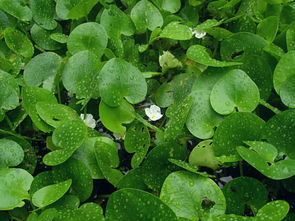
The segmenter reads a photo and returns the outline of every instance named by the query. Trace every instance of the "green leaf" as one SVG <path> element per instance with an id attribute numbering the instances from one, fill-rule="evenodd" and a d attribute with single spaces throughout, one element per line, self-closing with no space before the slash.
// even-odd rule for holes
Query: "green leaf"
<path id="1" fill-rule="evenodd" d="M 37 127 L 39 129 L 45 132 L 51 132 L 53 128 L 45 123 L 39 116 L 36 109 L 36 105 L 38 102 L 42 102 L 42 101 L 55 104 L 57 101 L 55 97 L 52 93 L 45 89 L 36 87 L 30 87 L 26 86 L 28 87 L 23 87 L 22 96 L 23 102 L 23 106 L 25 110 L 32 120 L 33 122 Z"/>
<path id="2" fill-rule="evenodd" d="M 29 58 L 33 56 L 34 52 L 34 48 L 31 42 L 27 36 L 25 34 L 18 30 L 14 28 L 6 28 L 4 31 L 4 35 L 5 41 L 7 45 L 13 52 L 26 58 Z"/>
<path id="3" fill-rule="evenodd" d="M 295 130 L 295 126 L 293 123 L 295 115 L 295 110 L 291 109 L 280 113 L 274 116 L 268 121 L 267 122 L 264 128 L 263 134 L 263 138 L 267 139 L 267 141 L 275 146 L 278 150 L 280 152 L 286 153 L 287 155 L 293 159 L 295 159 L 295 152 L 294 148 L 295 142 L 294 132 Z"/>
<path id="4" fill-rule="evenodd" d="M 185 218 L 189 220 L 197 220 L 209 214 L 213 216 L 224 214 L 226 208 L 226 204 L 225 199 L 222 192 L 219 187 L 215 184 L 213 180 L 189 172 L 179 171 L 170 174 L 166 179 L 163 185 L 161 190 L 160 199 L 170 207 L 175 213 L 179 218 Z"/>
<path id="5" fill-rule="evenodd" d="M 5 139 L 0 139 L 0 168 L 3 167 L 13 167 L 17 166 L 23 161 L 24 157 L 24 152 L 21 146 L 16 142 L 12 140 L 7 139 L 3 138 Z"/>
<path id="6" fill-rule="evenodd" d="M 70 179 L 66 180 L 66 181 L 51 185 L 44 187 L 38 190 L 33 194 L 32 199 L 32 203 L 36 206 L 42 208 L 47 206 L 55 202 L 59 199 L 67 192 L 70 187 L 72 183 L 72 180 Z"/>
<path id="7" fill-rule="evenodd" d="M 24 79 L 25 83 L 29 86 L 38 86 L 42 85 L 43 88 L 47 89 L 52 92 L 56 89 L 55 88 L 54 80 L 61 62 L 61 58 L 58 54 L 51 52 L 46 52 L 33 57 L 25 67 L 24 72 Z"/>
<path id="8" fill-rule="evenodd" d="M 164 28 L 160 35 L 160 38 L 167 38 L 177 40 L 188 40 L 192 38 L 192 32 L 188 26 L 180 24 L 179 22 L 172 22 L 165 26 Z"/>
<path id="9" fill-rule="evenodd" d="M 266 205 L 259 210 L 256 216 L 257 219 L 260 220 L 267 220 L 271 221 L 282 220 L 288 213 L 290 207 L 288 203 L 286 201 L 280 200 L 276 200 L 266 204 Z"/>
<path id="10" fill-rule="evenodd" d="M 155 103 L 157 104 L 157 106 L 164 108 L 168 107 L 172 104 L 174 100 L 173 99 L 173 90 L 172 86 L 173 86 L 171 82 L 165 82 L 159 87 L 157 89 L 154 93 L 153 95 Z"/>
<path id="11" fill-rule="evenodd" d="M 295 72 L 292 65 L 295 61 L 295 51 L 290 51 L 288 52 L 282 56 L 277 65 L 274 71 L 273 80 L 274 87 L 277 93 L 279 94 L 282 86 L 285 81 L 292 76 L 294 76 L 295 74 Z"/>
<path id="12" fill-rule="evenodd" d="M 25 202 L 22 200 L 29 200 L 30 198 L 28 191 L 33 180 L 33 178 L 31 174 L 24 170 L 19 168 L 2 168 L 4 169 L 0 169 L 0 192 L 1 196 L 0 201 L 0 210 L 11 210 L 17 207 L 21 207 L 25 205 Z"/>
<path id="13" fill-rule="evenodd" d="M 59 17 L 63 20 L 73 19 L 77 19 L 82 18 L 88 15 L 88 14 L 91 10 L 96 4 L 99 0 L 74 0 L 76 1 L 68 0 L 57 0 L 56 8 L 56 12 Z"/>
<path id="14" fill-rule="evenodd" d="M 280 91 L 280 96 L 283 103 L 287 106 L 291 108 L 295 108 L 295 76 L 290 76 L 282 85 Z"/>
<path id="15" fill-rule="evenodd" d="M 53 30 L 47 30 L 35 24 L 36 25 L 33 25 L 30 31 L 31 32 L 31 36 L 33 40 L 41 49 L 48 50 L 57 50 L 61 48 L 62 48 L 63 45 L 55 41 L 50 38 L 51 34 L 56 33 L 60 33 L 62 32 L 62 28 L 60 24 L 58 24 L 56 28 Z"/>
<path id="16" fill-rule="evenodd" d="M 19 86 L 17 81 L 13 76 L 9 74 L 4 72 L 0 72 L 0 95 L 1 93 L 0 100 L 0 111 L 1 109 L 8 110 L 12 110 L 16 108 L 19 104 Z"/>
<path id="17" fill-rule="evenodd" d="M 192 97 L 188 96 L 183 101 L 178 104 L 173 105 L 167 110 L 166 115 L 170 118 L 168 122 L 164 133 L 164 137 L 166 141 L 174 140 L 178 139 L 182 132 L 187 119 L 187 117 L 192 105 Z"/>
<path id="18" fill-rule="evenodd" d="M 32 12 L 30 8 L 24 4 L 26 2 L 23 0 L 0 0 L 0 9 L 17 18 L 24 22 L 27 22 L 32 20 Z"/>
<path id="19" fill-rule="evenodd" d="M 277 159 L 278 152 L 276 148 L 270 144 L 263 142 L 246 142 L 251 148 L 246 148 L 242 146 L 237 146 L 237 150 L 241 157 L 264 175 L 272 179 L 278 180 L 285 179 L 291 177 L 295 175 L 295 160 L 287 158 L 283 160 L 275 161 L 275 156 Z"/>
<path id="20" fill-rule="evenodd" d="M 217 129 L 213 141 L 213 150 L 216 156 L 220 157 L 221 156 L 233 156 L 235 159 L 235 161 L 239 161 L 240 158 L 236 150 L 236 147 L 243 144 L 243 141 L 254 140 L 259 140 L 262 136 L 262 129 L 265 123 L 262 119 L 255 115 L 250 113 L 234 113 L 224 119 Z"/>
<path id="21" fill-rule="evenodd" d="M 80 120 L 69 120 L 71 121 L 66 121 L 64 122 L 54 130 L 52 137 L 53 144 L 61 148 L 63 148 L 46 154 L 43 158 L 43 162 L 47 165 L 53 166 L 58 165 L 66 161 L 79 147 L 84 141 L 87 135 L 87 128 L 85 124 Z"/>
<path id="22" fill-rule="evenodd" d="M 190 46 L 186 53 L 188 58 L 196 62 L 207 66 L 218 67 L 224 67 L 240 65 L 243 63 L 239 62 L 232 62 L 220 61 L 215 59 L 211 57 L 204 46 L 198 45 L 193 45 L 191 46 Z"/>
<path id="23" fill-rule="evenodd" d="M 148 28 L 152 32 L 155 28 L 160 27 L 163 25 L 163 18 L 161 14 L 157 8 L 150 2 L 147 0 L 141 0 L 133 7 L 130 14 L 131 18 L 135 25 L 138 32 L 141 33 L 145 32 Z"/>
<path id="24" fill-rule="evenodd" d="M 87 98 L 85 99 L 96 98 L 99 96 L 99 86 L 98 82 L 99 72 L 102 66 L 102 64 L 99 60 L 97 56 L 91 52 L 86 50 L 87 51 L 82 51 L 77 53 L 70 58 L 66 64 L 63 71 L 62 76 L 62 81 L 66 89 L 72 93 L 74 93 L 78 99 Z"/>
<path id="25" fill-rule="evenodd" d="M 227 207 L 226 213 L 231 214 L 231 213 L 241 215 L 245 214 L 245 207 L 249 207 L 255 215 L 259 209 L 267 202 L 268 196 L 268 192 L 264 185 L 259 181 L 253 178 L 249 177 L 239 177 L 234 179 L 229 182 L 224 186 L 223 191 L 226 201 L 226 209 Z"/>
<path id="26" fill-rule="evenodd" d="M 144 100 L 147 92 L 147 85 L 142 73 L 135 67 L 129 63 L 122 59 L 117 58 L 113 58 L 106 63 L 102 69 L 99 76 L 99 91 L 102 98 L 103 102 L 110 106 L 115 107 L 119 106 L 124 97 L 129 102 L 133 104 L 139 103 Z"/>
<path id="27" fill-rule="evenodd" d="M 219 167 L 219 163 L 216 158 L 213 151 L 212 144 L 212 140 L 206 140 L 202 141 L 196 146 L 194 148 L 191 152 L 189 156 L 189 163 L 193 165 L 201 166 L 211 168 L 214 170 L 218 168 Z"/>
<path id="28" fill-rule="evenodd" d="M 135 153 L 132 158 L 131 160 L 131 164 L 132 168 L 135 168 L 139 166 L 144 159 L 148 151 L 150 144 L 150 135 L 148 130 L 146 126 L 145 126 L 141 123 L 136 121 L 132 124 L 131 124 L 126 133 L 124 141 L 124 146 L 127 152 L 130 153 Z"/>
<path id="29" fill-rule="evenodd" d="M 159 57 L 159 63 L 162 69 L 162 71 L 164 74 L 167 70 L 175 68 L 180 68 L 182 67 L 182 63 L 171 53 L 169 51 L 165 51 L 162 53 L 164 54 Z"/>
<path id="30" fill-rule="evenodd" d="M 97 162 L 104 176 L 109 182 L 115 186 L 117 185 L 117 184 L 123 176 L 123 175 L 119 170 L 115 169 L 113 169 L 118 167 L 120 163 L 120 160 L 118 154 L 118 150 L 116 144 L 110 138 L 104 137 L 98 137 L 95 144 L 95 154 Z"/>
<path id="31" fill-rule="evenodd" d="M 29 0 L 30 7 L 32 11 L 33 16 L 33 20 L 39 25 L 43 28 L 50 30 L 55 29 L 57 25 L 57 22 L 54 20 L 55 16 L 55 2 L 51 0 L 50 1 L 46 0 Z"/>
<path id="32" fill-rule="evenodd" d="M 176 221 L 177 219 L 173 211 L 165 204 L 158 198 L 151 194 L 140 190 L 132 189 L 123 189 L 113 193 L 110 197 L 108 201 L 106 212 L 106 216 L 107 220 L 126 221 L 136 221 L 153 220 L 151 219 L 158 220 L 163 220 Z M 132 216 L 129 215 L 132 214 Z"/>
<path id="33" fill-rule="evenodd" d="M 105 221 L 103 214 L 103 210 L 102 209 L 98 204 L 94 203 L 86 203 L 76 209 L 67 209 L 59 211 L 57 217 L 56 216 L 54 220 L 57 221 L 77 221 L 84 220 L 86 216 L 87 217 L 87 221 Z"/>
<path id="34" fill-rule="evenodd" d="M 160 144 L 149 152 L 147 159 L 143 162 L 142 171 L 142 175 L 147 186 L 155 191 L 159 192 L 164 181 L 169 174 L 178 168 L 167 160 L 171 158 L 176 159 L 183 160 L 185 159 L 186 151 L 185 147 L 184 147 L 172 142 L 167 142 Z"/>
<path id="35" fill-rule="evenodd" d="M 76 151 L 73 155 L 73 158 L 79 160 L 85 164 L 85 165 L 89 170 L 93 179 L 102 179 L 105 177 L 104 176 L 97 162 L 95 154 L 95 144 L 97 140 L 97 137 L 90 137 L 92 138 L 87 138 L 84 142 Z"/>
<path id="36" fill-rule="evenodd" d="M 259 90 L 255 83 L 251 79 L 244 71 L 237 69 L 229 71 L 225 76 L 220 78 L 214 86 L 211 93 L 210 97 L 210 101 L 213 108 L 216 112 L 220 114 L 225 115 L 232 113 L 237 108 L 241 112 L 252 112 L 256 108 L 259 103 L 260 99 Z"/>
<path id="37" fill-rule="evenodd" d="M 214 85 L 219 79 L 227 73 L 227 69 L 215 68 L 209 68 L 204 72 L 203 72 L 201 76 L 197 78 L 192 88 L 190 95 L 193 99 L 192 107 L 190 113 L 189 111 L 188 117 L 186 123 L 187 127 L 192 134 L 197 137 L 203 139 L 207 139 L 211 138 L 214 134 L 214 128 L 221 122 L 223 117 L 215 112 L 212 108 L 210 101 L 210 95 Z"/>
<path id="38" fill-rule="evenodd" d="M 273 42 L 276 36 L 279 26 L 279 20 L 278 16 L 270 16 L 264 19 L 258 24 L 257 29 L 257 34 L 264 38 L 265 39 L 270 42 Z"/>
<path id="39" fill-rule="evenodd" d="M 135 27 L 132 21 L 129 16 L 122 11 L 116 6 L 112 4 L 107 8 L 104 9 L 100 18 L 100 24 L 103 25 L 110 39 L 111 50 L 113 48 L 117 56 L 122 57 L 123 57 L 124 51 L 124 47 L 123 43 L 121 39 L 121 35 L 129 36 L 133 35 L 135 31 Z"/>
<path id="40" fill-rule="evenodd" d="M 134 119 L 134 113 L 133 115 L 134 110 L 133 106 L 124 100 L 122 100 L 122 103 L 117 107 L 113 107 L 109 106 L 102 101 L 100 102 L 99 109 L 100 120 L 107 129 L 113 132 L 122 134 L 125 133 L 126 129 L 123 125 L 123 124 L 127 124 L 131 123 Z"/>
<path id="41" fill-rule="evenodd" d="M 153 0 L 151 1 L 160 8 L 161 8 L 166 11 L 173 13 L 176 13 L 181 7 L 181 1 L 179 0 Z"/>
<path id="42" fill-rule="evenodd" d="M 286 42 L 288 51 L 295 50 L 295 25 L 293 24 L 291 24 L 289 28 L 286 32 Z"/>
<path id="43" fill-rule="evenodd" d="M 98 58 L 98 59 L 101 58 L 107 45 L 108 41 L 108 37 L 106 32 L 103 26 L 97 23 L 93 22 L 87 22 L 89 23 L 84 23 L 77 26 L 70 34 L 67 40 L 67 46 L 70 53 L 74 54 L 81 51 L 85 50 L 89 50 L 89 51 L 94 53 Z"/>
<path id="44" fill-rule="evenodd" d="M 43 102 L 38 102 L 36 105 L 36 109 L 39 116 L 39 117 L 49 125 L 55 128 L 58 127 L 66 121 L 75 120 L 80 120 L 80 118 L 75 110 L 74 110 L 68 106 L 60 104 Z"/>

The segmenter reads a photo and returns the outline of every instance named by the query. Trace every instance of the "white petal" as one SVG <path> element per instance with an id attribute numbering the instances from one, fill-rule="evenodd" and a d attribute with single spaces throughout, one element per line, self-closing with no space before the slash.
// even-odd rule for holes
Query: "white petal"
<path id="1" fill-rule="evenodd" d="M 156 105 L 151 105 L 150 108 L 151 112 L 154 113 L 161 113 L 161 111 L 160 107 L 159 107 Z"/>
<path id="2" fill-rule="evenodd" d="M 156 113 L 158 114 L 153 114 L 150 119 L 150 120 L 155 121 L 156 121 L 162 118 L 164 116 L 162 114 Z"/>
<path id="3" fill-rule="evenodd" d="M 80 117 L 83 121 L 84 119 L 84 114 L 80 114 Z"/>
<path id="4" fill-rule="evenodd" d="M 152 114 L 151 110 L 149 109 L 151 108 L 145 108 L 145 114 L 150 118 Z"/>
<path id="5" fill-rule="evenodd" d="M 206 36 L 207 33 L 203 31 L 199 30 L 194 30 L 196 31 L 193 31 L 194 36 L 199 39 L 204 38 L 202 37 Z"/>

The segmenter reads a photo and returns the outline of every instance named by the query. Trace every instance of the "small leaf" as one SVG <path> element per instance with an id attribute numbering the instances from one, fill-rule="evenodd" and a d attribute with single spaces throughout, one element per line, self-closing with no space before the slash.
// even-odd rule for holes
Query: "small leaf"
<path id="1" fill-rule="evenodd" d="M 86 50 L 87 51 L 81 51 L 72 56 L 68 61 L 65 66 L 62 75 L 62 81 L 66 89 L 72 93 L 74 93 L 78 99 L 87 98 L 85 99 L 96 98 L 99 96 L 98 80 L 99 72 L 102 66 L 102 64 L 99 60 L 97 56 L 91 52 Z"/>
<path id="2" fill-rule="evenodd" d="M 210 57 L 210 56 L 205 47 L 200 45 L 192 45 L 194 46 L 190 46 L 190 47 L 187 51 L 187 57 L 192 60 L 196 62 L 207 66 L 218 67 L 226 67 L 231 66 L 240 65 L 243 63 L 237 62 L 232 62 L 220 61 Z"/>
<path id="3" fill-rule="evenodd" d="M 118 154 L 118 150 L 116 145 L 110 138 L 104 137 L 100 137 L 96 139 L 95 148 L 95 153 L 96 159 L 101 170 L 104 176 L 109 182 L 115 186 L 117 185 L 117 184 L 123 176 L 123 175 L 119 170 L 115 169 L 113 169 L 118 167 L 120 163 L 120 160 Z"/>
<path id="4" fill-rule="evenodd" d="M 106 32 L 103 26 L 97 23 L 93 22 L 87 22 L 89 23 L 85 23 L 81 24 L 74 29 L 70 34 L 67 40 L 67 46 L 70 53 L 74 54 L 80 51 L 86 50 L 90 51 L 96 55 L 99 60 L 103 54 L 108 42 L 108 37 Z"/>
<path id="5" fill-rule="evenodd" d="M 150 2 L 147 0 L 141 0 L 132 8 L 130 16 L 135 25 L 138 32 L 141 33 L 145 32 L 148 28 L 152 32 L 155 28 L 160 27 L 163 25 L 163 19 L 161 14 L 157 8 Z"/>
<path id="6" fill-rule="evenodd" d="M 108 201 L 106 212 L 106 216 L 107 220 L 126 221 L 130 221 L 153 220 L 151 219 L 159 220 L 163 220 L 176 221 L 177 219 L 173 211 L 165 204 L 158 198 L 151 194 L 140 190 L 132 189 L 121 189 L 121 190 L 114 192 L 110 197 Z M 132 216 L 129 215 L 132 214 Z"/>
<path id="7" fill-rule="evenodd" d="M 47 206 L 55 202 L 59 199 L 67 192 L 71 185 L 72 181 L 71 179 L 70 179 L 63 182 L 47 186 L 44 187 L 38 190 L 33 194 L 32 199 L 32 203 L 36 206 L 42 208 Z"/>
<path id="8" fill-rule="evenodd" d="M 24 157 L 24 152 L 22 148 L 19 144 L 12 140 L 7 139 L 3 138 L 5 139 L 0 139 L 0 168 L 3 167 L 15 167 L 17 166 L 23 161 Z"/>
<path id="9" fill-rule="evenodd" d="M 172 22 L 165 26 L 164 28 L 160 35 L 160 38 L 167 38 L 177 40 L 188 40 L 192 38 L 192 32 L 188 26 L 180 24 L 177 22 Z"/>
<path id="10" fill-rule="evenodd" d="M 131 160 L 131 164 L 132 168 L 135 168 L 139 166 L 144 159 L 148 151 L 150 144 L 150 135 L 148 130 L 147 127 L 142 124 L 138 122 L 134 122 L 128 129 L 125 136 L 124 142 L 124 146 L 127 152 L 130 153 L 135 153 L 132 158 Z"/>
<path id="11" fill-rule="evenodd" d="M 21 207 L 25 205 L 25 202 L 22 200 L 29 200 L 30 198 L 28 191 L 30 188 L 33 178 L 31 174 L 24 170 L 19 168 L 2 168 L 4 169 L 0 169 L 0 196 L 1 194 L 0 203 L 0 210 L 11 210 L 17 207 Z"/>
<path id="12" fill-rule="evenodd" d="M 69 120 L 71 121 L 66 121 L 64 122 L 54 130 L 52 137 L 53 144 L 61 148 L 63 148 L 46 154 L 43 158 L 43 162 L 47 165 L 53 166 L 58 165 L 66 161 L 76 150 L 84 141 L 86 137 L 87 133 L 87 129 L 85 123 L 80 120 Z"/>
<path id="13" fill-rule="evenodd" d="M 264 19 L 258 24 L 257 29 L 257 34 L 261 36 L 265 39 L 269 41 L 269 42 L 273 42 L 276 36 L 279 26 L 279 18 L 276 16 L 270 16 Z"/>
<path id="14" fill-rule="evenodd" d="M 113 132 L 122 134 L 125 133 L 126 129 L 123 125 L 123 124 L 127 124 L 131 123 L 134 119 L 134 113 L 133 115 L 134 110 L 133 106 L 124 100 L 122 100 L 122 102 L 120 106 L 116 107 L 111 107 L 106 104 L 102 101 L 100 103 L 99 108 L 99 112 L 100 118 L 104 126 L 109 130 Z"/>
<path id="15" fill-rule="evenodd" d="M 24 72 L 24 79 L 27 85 L 30 86 L 37 86 L 37 87 L 41 85 L 46 89 L 53 92 L 55 89 L 54 80 L 57 73 L 57 71 L 61 63 L 61 57 L 55 53 L 51 52 L 46 52 L 33 57 L 25 67 Z"/>
<path id="16" fill-rule="evenodd" d="M 8 47 L 14 52 L 19 55 L 24 56 L 22 57 L 28 58 L 32 57 L 34 53 L 34 48 L 31 42 L 25 34 L 14 28 L 6 28 L 4 31 L 4 35 L 5 41 Z"/>

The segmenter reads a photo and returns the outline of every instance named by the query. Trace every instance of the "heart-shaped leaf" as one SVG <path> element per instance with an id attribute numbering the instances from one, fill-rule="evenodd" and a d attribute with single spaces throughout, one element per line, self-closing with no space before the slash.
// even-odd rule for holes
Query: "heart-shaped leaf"
<path id="1" fill-rule="evenodd" d="M 76 27 L 70 34 L 67 40 L 67 46 L 70 53 L 74 54 L 80 51 L 87 50 L 91 51 L 93 53 L 99 58 L 103 55 L 108 42 L 108 37 L 106 32 L 103 26 L 97 23 L 93 22 L 87 22 L 89 23 L 84 23 Z"/>
<path id="2" fill-rule="evenodd" d="M 21 146 L 16 142 L 12 140 L 7 139 L 3 138 L 5 139 L 0 139 L 0 168 L 3 167 L 13 167 L 17 166 L 23 161 L 24 157 L 24 152 Z"/>
<path id="3" fill-rule="evenodd" d="M 36 104 L 43 101 L 49 103 L 57 104 L 57 101 L 54 95 L 49 91 L 45 89 L 36 87 L 23 87 L 22 96 L 23 102 L 23 106 L 25 110 L 32 120 L 33 122 L 37 127 L 39 129 L 45 132 L 51 132 L 53 128 L 45 123 L 39 116 L 36 109 Z"/>
<path id="4" fill-rule="evenodd" d="M 99 91 L 103 101 L 108 105 L 114 107 L 119 106 L 123 98 L 126 98 L 126 100 L 133 104 L 139 103 L 144 100 L 147 92 L 147 85 L 145 80 L 141 72 L 135 67 L 129 63 L 122 59 L 117 58 L 113 58 L 106 63 L 102 69 L 99 76 Z"/>
<path id="5" fill-rule="evenodd" d="M 279 158 L 277 149 L 272 145 L 268 143 L 264 142 L 251 142 L 249 141 L 245 143 L 251 147 L 249 148 L 244 147 L 238 145 L 237 150 L 241 157 L 251 165 L 263 174 L 268 177 L 276 180 L 285 179 L 291 177 L 295 175 L 295 160 L 287 158 L 282 160 L 277 161 L 276 158 Z"/>
<path id="6" fill-rule="evenodd" d="M 42 208 L 47 206 L 55 202 L 59 199 L 67 192 L 71 185 L 72 181 L 71 179 L 70 179 L 63 182 L 46 186 L 38 190 L 33 194 L 32 199 L 32 203 L 36 206 Z"/>
<path id="7" fill-rule="evenodd" d="M 225 199 L 222 192 L 216 184 L 210 179 L 189 172 L 179 171 L 170 174 L 165 180 L 161 190 L 160 199 L 170 207 L 175 213 L 179 218 L 185 218 L 189 220 L 196 220 L 209 214 L 215 216 L 225 213 L 226 204 Z"/>
<path id="8" fill-rule="evenodd" d="M 157 8 L 150 2 L 147 0 L 141 0 L 132 8 L 130 16 L 135 25 L 138 32 L 141 33 L 145 32 L 148 28 L 152 32 L 155 28 L 160 27 L 163 25 L 163 19 L 161 14 Z"/>
<path id="9" fill-rule="evenodd" d="M 24 170 L 19 168 L 2 168 L 4 169 L 0 169 L 0 192 L 1 196 L 0 201 L 0 210 L 11 210 L 17 207 L 21 207 L 25 205 L 25 201 L 22 201 L 26 199 L 29 200 L 30 198 L 28 191 L 30 188 L 33 178 L 31 174 Z"/>
<path id="10" fill-rule="evenodd" d="M 102 66 L 102 64 L 99 60 L 97 56 L 91 52 L 86 50 L 87 51 L 82 51 L 77 53 L 70 58 L 66 64 L 63 71 L 62 78 L 63 83 L 66 89 L 72 93 L 74 93 L 78 99 L 87 98 L 85 99 L 96 98 L 99 96 L 98 80 L 99 72 Z"/>
<path id="11" fill-rule="evenodd" d="M 113 107 L 109 106 L 102 101 L 100 102 L 99 109 L 100 119 L 105 127 L 109 130 L 113 132 L 122 134 L 125 133 L 126 129 L 122 124 L 127 124 L 131 123 L 134 119 L 134 113 L 133 115 L 134 110 L 133 106 L 124 100 L 123 99 L 121 105 L 117 107 Z"/>
<path id="12" fill-rule="evenodd" d="M 251 80 L 247 74 L 241 70 L 235 69 L 236 70 L 229 71 L 226 75 L 219 79 L 217 83 L 213 87 L 210 97 L 210 101 L 213 108 L 216 112 L 220 114 L 225 115 L 232 113 L 236 107 L 240 112 L 252 112 L 256 108 L 259 103 L 260 99 L 259 90 L 255 83 Z"/>
<path id="13" fill-rule="evenodd" d="M 30 86 L 37 86 L 37 87 L 41 85 L 46 89 L 50 91 L 54 91 L 55 90 L 55 86 L 54 81 L 58 69 L 61 63 L 61 57 L 55 53 L 51 52 L 46 52 L 41 54 L 40 54 L 31 59 L 29 63 L 25 66 L 24 73 L 24 79 L 27 85 Z"/>
<path id="14" fill-rule="evenodd" d="M 66 161 L 76 150 L 84 141 L 87 135 L 87 129 L 85 124 L 80 120 L 73 120 L 69 121 L 64 122 L 54 130 L 52 137 L 53 144 L 63 149 L 56 150 L 45 155 L 43 159 L 43 162 L 47 165 L 53 166 L 58 165 Z"/>
<path id="15" fill-rule="evenodd" d="M 159 220 L 163 220 L 176 221 L 177 219 L 173 211 L 165 204 L 158 198 L 151 194 L 140 190 L 132 189 L 123 189 L 113 193 L 110 197 L 107 205 L 106 216 L 107 220 L 128 221 L 136 221 L 153 220 L 151 219 Z M 130 214 L 134 214 L 131 217 Z"/>
<path id="16" fill-rule="evenodd" d="M 252 140 L 257 140 L 261 139 L 262 135 L 262 129 L 265 123 L 262 119 L 253 114 L 249 113 L 234 113 L 224 119 L 217 129 L 215 135 L 213 139 L 213 149 L 215 156 L 232 156 L 236 159 L 233 161 L 238 161 L 240 158 L 236 150 L 236 147 L 243 144 L 243 141 Z"/>
<path id="17" fill-rule="evenodd" d="M 55 128 L 61 125 L 64 121 L 75 120 L 80 120 L 80 119 L 76 111 L 69 107 L 61 104 L 42 102 L 38 102 L 36 105 L 36 109 L 38 114 L 42 120 L 46 122 L 49 125 Z"/>
<path id="18" fill-rule="evenodd" d="M 257 212 L 267 201 L 268 192 L 263 184 L 257 180 L 253 178 L 249 177 L 239 177 L 232 180 L 225 185 L 223 189 L 223 192 L 226 199 L 227 208 L 226 213 L 230 214 L 234 214 L 243 215 L 246 207 L 250 207 L 253 213 L 256 214 Z"/>

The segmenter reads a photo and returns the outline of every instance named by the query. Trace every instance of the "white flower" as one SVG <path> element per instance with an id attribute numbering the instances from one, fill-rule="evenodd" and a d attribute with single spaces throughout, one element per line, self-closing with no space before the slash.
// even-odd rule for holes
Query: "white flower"
<path id="1" fill-rule="evenodd" d="M 92 114 L 86 114 L 86 118 L 84 120 L 84 114 L 80 114 L 80 118 L 83 120 L 86 125 L 87 126 L 93 129 L 95 128 L 96 124 L 96 123 L 95 119 L 94 119 Z"/>
<path id="2" fill-rule="evenodd" d="M 156 121 L 160 119 L 161 117 L 162 119 L 163 114 L 162 116 L 161 111 L 160 107 L 159 107 L 155 105 L 151 105 L 149 108 L 145 108 L 145 112 L 147 116 L 148 116 L 151 121 Z"/>
<path id="3" fill-rule="evenodd" d="M 197 38 L 200 39 L 206 36 L 207 33 L 204 31 L 198 30 L 194 30 L 194 32 L 191 28 L 190 30 L 191 30 L 193 35 Z"/>

